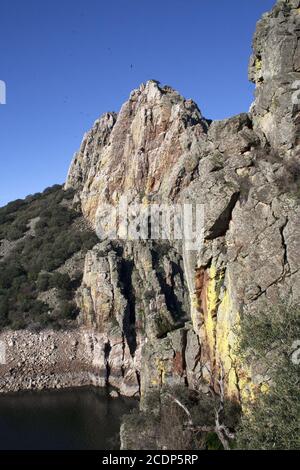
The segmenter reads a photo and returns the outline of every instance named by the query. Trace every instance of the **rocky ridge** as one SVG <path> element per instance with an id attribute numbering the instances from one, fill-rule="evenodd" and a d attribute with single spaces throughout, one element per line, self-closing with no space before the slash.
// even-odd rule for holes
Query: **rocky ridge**
<path id="1" fill-rule="evenodd" d="M 195 103 L 182 97 L 170 87 L 161 87 L 158 82 L 150 81 L 133 92 L 118 114 L 105 114 L 86 136 L 72 163 L 66 185 L 76 189 L 84 214 L 95 227 L 104 215 L 105 204 L 116 205 L 122 196 L 126 195 L 129 203 L 200 203 L 205 205 L 204 245 L 200 252 L 187 252 L 176 242 L 164 243 L 142 242 L 136 247 L 133 242 L 99 245 L 87 256 L 83 284 L 78 296 L 85 323 L 104 330 L 114 317 L 122 331 L 127 328 L 134 334 L 124 334 L 132 355 L 136 349 L 133 343 L 142 345 L 142 363 L 135 362 L 143 393 L 164 383 L 183 383 L 205 389 L 212 382 L 216 388 L 221 369 L 225 370 L 227 395 L 241 400 L 242 393 L 248 394 L 267 379 L 254 370 L 247 376 L 239 371 L 238 359 L 234 356 L 235 328 L 240 315 L 253 314 L 266 304 L 276 304 L 280 299 L 297 302 L 299 294 L 299 224 L 298 180 L 299 176 L 299 105 L 294 101 L 299 77 L 299 1 L 279 1 L 270 13 L 265 14 L 257 26 L 248 75 L 256 85 L 256 98 L 249 112 L 223 121 L 210 122 L 204 119 Z M 131 266 L 125 275 L 121 263 Z"/>
<path id="2" fill-rule="evenodd" d="M 141 408 L 146 407 L 149 394 L 165 385 L 183 385 L 206 393 L 210 387 L 218 391 L 220 376 L 224 379 L 226 396 L 241 403 L 269 381 L 267 374 L 254 363 L 251 370 L 243 370 L 235 353 L 236 333 L 241 315 L 254 315 L 267 305 L 299 302 L 300 283 L 299 264 L 300 241 L 299 232 L 299 181 L 300 177 L 299 148 L 300 109 L 298 96 L 300 75 L 299 62 L 300 0 L 279 0 L 270 13 L 265 14 L 257 26 L 248 76 L 256 84 L 256 98 L 249 112 L 221 121 L 211 122 L 205 119 L 194 102 L 183 98 L 173 89 L 152 80 L 134 90 L 118 114 L 108 113 L 102 116 L 85 136 L 69 170 L 66 187 L 76 189 L 75 203 L 80 205 L 84 216 L 95 230 L 106 217 L 107 205 L 116 206 L 124 195 L 129 204 L 140 203 L 147 207 L 153 204 L 203 204 L 205 208 L 204 229 L 204 242 L 201 250 L 189 251 L 177 240 L 102 240 L 86 255 L 83 280 L 75 298 L 80 311 L 76 340 L 81 346 L 87 336 L 96 347 L 79 346 L 79 370 L 96 371 L 89 382 L 114 386 L 122 394 L 141 396 Z"/>

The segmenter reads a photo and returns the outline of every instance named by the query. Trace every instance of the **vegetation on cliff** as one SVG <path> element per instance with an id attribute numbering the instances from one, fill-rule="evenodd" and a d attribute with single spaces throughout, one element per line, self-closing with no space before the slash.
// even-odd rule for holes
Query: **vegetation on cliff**
<path id="1" fill-rule="evenodd" d="M 243 363 L 244 369 L 250 371 L 254 364 L 261 372 L 262 381 L 258 385 L 252 384 L 254 388 L 249 400 L 243 402 L 243 410 L 234 402 L 226 399 L 212 389 L 206 394 L 183 387 L 163 387 L 159 392 L 152 391 L 142 398 L 144 408 L 140 412 L 136 410 L 124 418 L 121 436 L 125 449 L 175 449 L 180 450 L 203 449 L 227 449 L 234 448 L 243 449 L 272 450 L 300 449 L 299 433 L 300 407 L 300 376 L 299 372 L 300 352 L 300 307 L 280 304 L 276 307 L 269 307 L 252 316 L 246 315 L 242 317 L 239 327 L 239 341 L 236 352 Z"/>
<path id="2" fill-rule="evenodd" d="M 17 329 L 31 326 L 37 328 L 48 326 L 57 327 L 70 323 L 77 316 L 77 310 L 73 299 L 75 290 L 81 282 L 82 273 L 76 273 L 71 277 L 66 273 L 62 273 L 55 271 L 76 253 L 82 250 L 84 254 L 97 242 L 97 236 L 89 229 L 80 227 L 77 223 L 82 215 L 72 208 L 73 190 L 64 191 L 61 186 L 56 185 L 40 193 L 30 196 L 23 200 L 17 200 L 0 209 L 0 234 L 1 248 L 7 246 L 6 250 L 1 250 L 2 260 L 0 260 L 0 326 Z M 40 294 L 51 289 L 56 289 L 57 306 L 53 308 L 40 298 Z"/>
<path id="3" fill-rule="evenodd" d="M 267 450 L 278 449 L 300 449 L 300 386 L 300 310 L 299 306 L 291 306 L 281 305 L 273 309 L 268 308 L 255 316 L 245 316 L 242 321 L 241 326 L 239 350 L 246 364 L 251 365 L 255 360 L 266 373 L 267 382 L 261 386 L 254 399 L 245 406 L 245 412 L 242 418 L 237 434 L 237 444 L 239 448 Z"/>
<path id="4" fill-rule="evenodd" d="M 140 412 L 136 410 L 123 418 L 123 426 L 121 430 L 121 436 L 124 447 L 130 449 L 199 450 L 220 450 L 231 447 L 230 438 L 233 439 L 233 431 L 237 426 L 240 414 L 240 408 L 238 404 L 225 399 L 211 390 L 211 393 L 205 393 L 182 386 L 164 386 L 160 392 L 153 390 L 142 398 L 143 408 Z"/>

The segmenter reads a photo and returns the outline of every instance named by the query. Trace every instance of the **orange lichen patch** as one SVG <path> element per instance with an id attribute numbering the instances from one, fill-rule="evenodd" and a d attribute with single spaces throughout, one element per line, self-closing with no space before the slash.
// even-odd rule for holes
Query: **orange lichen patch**
<path id="1" fill-rule="evenodd" d="M 220 290 L 224 277 L 224 271 L 216 269 L 214 265 L 209 268 L 197 268 L 195 276 L 195 290 L 197 302 L 197 310 L 202 317 L 204 323 L 204 327 L 206 340 L 203 349 L 203 360 L 210 363 L 211 370 L 213 373 L 215 366 L 216 332 L 216 318 L 218 307 L 220 302 L 219 300 Z"/>
<path id="2" fill-rule="evenodd" d="M 173 366 L 174 370 L 178 375 L 182 376 L 184 373 L 184 361 L 183 356 L 181 352 L 176 352 L 173 361 Z"/>
<path id="3" fill-rule="evenodd" d="M 205 273 L 205 268 L 196 268 L 195 275 L 195 290 L 191 297 L 191 317 L 193 325 L 194 330 L 199 336 L 201 333 L 201 326 L 203 322 L 203 303 L 202 294 L 204 290 L 206 271 Z"/>
<path id="4" fill-rule="evenodd" d="M 200 268 L 196 268 L 195 279 L 195 292 L 197 300 L 197 309 L 200 313 L 204 314 L 207 308 L 206 303 L 206 293 L 207 285 L 209 280 L 209 276 L 206 269 L 202 267 Z"/>
<path id="5" fill-rule="evenodd" d="M 201 293 L 202 289 L 203 289 L 204 281 L 205 270 L 202 266 L 201 268 L 196 268 L 195 277 L 195 291 Z"/>
<path id="6" fill-rule="evenodd" d="M 155 186 L 156 180 L 153 176 L 149 176 L 151 177 L 148 177 L 146 188 L 146 193 L 151 193 L 153 190 Z"/>

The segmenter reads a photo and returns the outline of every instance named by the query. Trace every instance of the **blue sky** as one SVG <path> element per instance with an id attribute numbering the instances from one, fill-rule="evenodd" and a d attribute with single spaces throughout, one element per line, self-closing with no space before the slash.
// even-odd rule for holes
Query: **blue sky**
<path id="1" fill-rule="evenodd" d="M 0 206 L 11 200 L 42 190 L 47 186 L 64 181 L 73 154 L 79 147 L 83 134 L 104 111 L 118 111 L 132 89 L 148 79 L 155 79 L 176 89 L 185 97 L 194 99 L 205 116 L 211 119 L 220 119 L 248 110 L 253 97 L 253 86 L 247 81 L 247 68 L 256 21 L 275 4 L 275 0 L 47 0 L 0 0 L 0 79 L 7 83 L 7 105 L 0 105 Z"/>

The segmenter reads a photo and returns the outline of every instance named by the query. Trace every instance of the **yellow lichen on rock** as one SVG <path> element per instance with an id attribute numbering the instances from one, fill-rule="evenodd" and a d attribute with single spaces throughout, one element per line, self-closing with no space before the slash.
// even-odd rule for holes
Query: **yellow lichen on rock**
<path id="1" fill-rule="evenodd" d="M 255 68 L 257 72 L 260 72 L 262 68 L 262 60 L 258 58 L 255 61 Z"/>
<path id="2" fill-rule="evenodd" d="M 207 309 L 209 312 L 213 312 L 216 310 L 218 301 L 217 282 L 217 280 L 219 276 L 216 267 L 212 265 L 209 270 L 209 282 L 207 288 Z"/>
<path id="3" fill-rule="evenodd" d="M 205 344 L 204 353 L 202 360 L 209 365 L 210 373 L 207 379 L 211 380 L 213 376 L 215 384 L 223 374 L 226 397 L 238 400 L 240 395 L 240 386 L 238 374 L 238 365 L 240 361 L 235 354 L 235 345 L 237 341 L 236 332 L 239 321 L 239 313 L 234 307 L 232 300 L 231 281 L 228 273 L 222 268 L 218 269 L 213 263 L 209 269 L 199 268 L 196 275 L 199 281 L 197 290 L 191 297 L 191 314 L 194 330 L 202 340 L 202 344 Z"/>
<path id="4" fill-rule="evenodd" d="M 265 394 L 268 394 L 270 390 L 270 387 L 268 383 L 264 382 L 265 383 L 262 383 L 260 387 L 260 391 Z"/>
<path id="5" fill-rule="evenodd" d="M 236 399 L 246 404 L 249 400 L 253 400 L 255 396 L 255 386 L 251 379 L 251 371 L 242 361 L 238 354 L 238 336 L 240 321 L 240 314 L 235 308 L 232 301 L 232 296 L 231 281 L 229 273 L 227 271 L 226 282 L 224 289 L 223 296 L 220 305 L 218 309 L 216 327 L 216 369 L 219 375 L 224 374 L 226 396 L 231 399 Z"/>
<path id="6" fill-rule="evenodd" d="M 153 380 L 152 381 L 153 384 L 158 385 L 156 384 L 162 385 L 165 383 L 166 367 L 164 361 L 161 359 L 156 359 L 156 367 L 158 374 L 158 378 Z"/>
<path id="7" fill-rule="evenodd" d="M 225 286 L 222 294 L 222 298 L 218 309 L 216 327 L 216 368 L 219 375 L 224 374 L 225 378 L 226 394 L 229 398 L 239 399 L 238 379 L 236 367 L 237 359 L 234 353 L 234 347 L 236 340 L 234 332 L 239 319 L 239 314 L 235 310 L 232 303 L 230 282 L 230 278 L 227 272 L 226 283 L 226 288 Z"/>
<path id="8" fill-rule="evenodd" d="M 212 265 L 209 270 L 209 277 L 207 286 L 206 291 L 206 297 L 205 301 L 206 305 L 206 312 L 204 312 L 205 331 L 206 331 L 207 342 L 210 354 L 210 358 L 213 363 L 215 360 L 216 338 L 217 309 L 218 310 L 220 290 L 223 281 L 224 275 L 224 270 L 218 271 L 214 265 Z"/>
<path id="9" fill-rule="evenodd" d="M 211 313 L 209 313 L 205 321 L 205 327 L 207 340 L 207 344 L 209 348 L 210 356 L 211 361 L 214 362 L 215 348 L 215 327 L 216 329 L 215 321 L 212 317 Z"/>
<path id="10" fill-rule="evenodd" d="M 253 396 L 255 387 L 251 382 L 251 374 L 242 367 L 241 361 L 236 352 L 237 350 L 236 345 L 238 341 L 237 335 L 240 316 L 233 303 L 232 298 L 231 279 L 227 270 L 226 277 L 223 269 L 217 269 L 213 264 L 209 270 L 206 284 L 204 288 L 203 316 L 205 335 L 211 370 L 216 382 L 223 375 L 226 396 L 231 399 L 238 400 L 242 398 L 246 400 Z"/>

